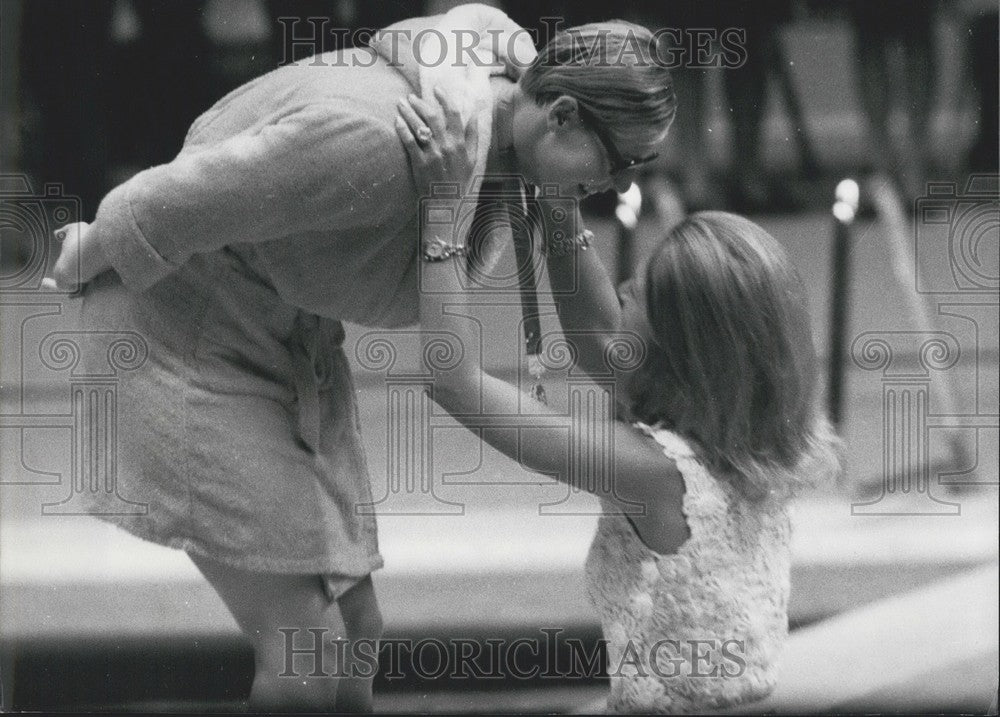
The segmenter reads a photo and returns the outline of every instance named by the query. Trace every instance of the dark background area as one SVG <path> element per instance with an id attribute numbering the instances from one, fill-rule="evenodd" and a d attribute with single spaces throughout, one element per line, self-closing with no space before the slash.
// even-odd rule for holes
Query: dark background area
<path id="1" fill-rule="evenodd" d="M 569 26 L 616 16 L 656 28 L 746 29 L 747 63 L 725 70 L 681 67 L 674 73 L 680 110 L 660 169 L 677 179 L 690 208 L 726 207 L 739 211 L 794 211 L 813 201 L 815 181 L 849 169 L 889 171 L 907 195 L 918 197 L 920 184 L 930 178 L 951 180 L 971 171 L 997 171 L 997 4 L 955 0 L 717 0 L 713 2 L 535 2 L 512 0 L 499 4 L 519 23 L 545 37 L 545 17 L 559 17 Z M 343 36 L 321 30 L 379 28 L 406 17 L 446 10 L 452 2 L 368 2 L 345 0 L 3 0 L 1 170 L 28 173 L 36 187 L 48 182 L 62 182 L 66 193 L 81 197 L 84 220 L 91 218 L 103 193 L 139 169 L 168 161 L 178 152 L 190 122 L 230 89 L 281 64 L 316 52 L 339 49 Z M 768 149 L 768 122 L 783 121 L 790 157 L 777 164 Z M 824 121 L 828 108 L 855 109 L 851 127 L 831 137 Z M 848 136 L 866 149 L 846 153 L 830 147 Z M 813 32 L 821 42 L 812 47 L 800 40 Z M 828 47 L 838 48 L 839 58 L 823 58 Z"/>

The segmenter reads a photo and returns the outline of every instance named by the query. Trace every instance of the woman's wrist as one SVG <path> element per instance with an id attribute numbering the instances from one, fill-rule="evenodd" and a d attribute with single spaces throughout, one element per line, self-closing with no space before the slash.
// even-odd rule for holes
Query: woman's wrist
<path id="1" fill-rule="evenodd" d="M 454 198 L 450 192 L 447 196 L 431 195 L 421 203 L 418 231 L 421 237 L 421 258 L 426 262 L 438 262 L 466 256 L 468 250 L 466 245 L 464 233 L 455 230 L 462 228 L 455 225 L 462 208 L 462 201 Z M 454 196 L 459 196 L 456 188 Z"/>
<path id="2" fill-rule="evenodd" d="M 467 252 L 466 246 L 448 242 L 436 236 L 424 240 L 422 248 L 422 257 L 425 262 L 435 262 L 444 261 L 451 258 L 464 257 Z"/>
<path id="3" fill-rule="evenodd" d="M 549 258 L 559 258 L 568 256 L 574 254 L 578 251 L 587 251 L 594 236 L 593 232 L 587 229 L 583 229 L 573 236 L 558 235 L 552 236 L 547 236 L 544 246 L 546 256 Z"/>

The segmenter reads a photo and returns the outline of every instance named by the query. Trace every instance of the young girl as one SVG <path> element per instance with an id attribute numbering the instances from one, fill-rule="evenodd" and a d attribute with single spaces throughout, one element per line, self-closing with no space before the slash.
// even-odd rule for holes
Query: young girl
<path id="1" fill-rule="evenodd" d="M 762 698 L 774 687 L 777 661 L 786 635 L 790 568 L 788 499 L 799 486 L 832 476 L 839 467 L 834 439 L 815 402 L 816 370 L 803 285 L 778 243 L 754 223 L 731 214 L 712 212 L 693 215 L 669 233 L 636 279 L 624 285 L 619 302 L 594 252 L 585 251 L 591 234 L 547 239 L 549 271 L 555 293 L 580 286 L 577 292 L 557 297 L 559 314 L 581 368 L 593 374 L 609 373 L 604 358 L 617 336 L 641 340 L 644 357 L 638 369 L 615 373 L 620 413 L 591 419 L 614 426 L 583 425 L 572 437 L 578 453 L 590 454 L 592 435 L 612 435 L 613 481 L 599 486 L 582 466 L 571 463 L 563 417 L 527 401 L 531 429 L 481 432 L 497 448 L 528 467 L 599 496 L 604 511 L 586 563 L 587 585 L 606 634 L 611 691 L 607 706 L 613 711 L 683 712 L 719 708 Z M 428 349 L 441 332 L 453 334 L 465 355 L 455 366 L 433 365 L 432 398 L 469 427 L 510 426 L 510 407 L 518 405 L 518 389 L 483 372 L 476 356 L 480 340 L 471 321 L 461 319 L 464 278 L 463 245 L 425 234 L 425 259 L 420 311 Z M 447 95 L 440 94 L 441 108 L 419 103 L 401 109 L 396 129 L 408 150 L 417 185 L 429 193 L 434 181 L 467 182 L 474 132 L 466 132 Z M 422 146 L 414 139 L 426 126 L 435 140 Z"/>

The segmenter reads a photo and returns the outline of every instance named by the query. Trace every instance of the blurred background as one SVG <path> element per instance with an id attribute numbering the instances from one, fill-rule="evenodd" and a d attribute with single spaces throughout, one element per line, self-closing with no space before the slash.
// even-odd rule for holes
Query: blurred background
<path id="1" fill-rule="evenodd" d="M 972 0 L 833 0 L 542 2 L 494 3 L 544 38 L 547 17 L 561 17 L 567 26 L 618 17 L 656 28 L 747 30 L 746 62 L 738 68 L 677 67 L 678 117 L 658 160 L 627 194 L 588 198 L 584 212 L 602 257 L 618 276 L 626 277 L 665 230 L 687 212 L 714 207 L 748 214 L 785 244 L 808 285 L 817 346 L 826 363 L 823 390 L 849 451 L 844 481 L 802 499 L 797 511 L 790 616 L 793 638 L 779 689 L 764 709 L 780 712 L 997 711 L 998 287 L 998 3 Z M 380 28 L 405 17 L 442 12 L 457 3 L 342 0 L 1 0 L 0 5 L 0 637 L 0 704 L 7 709 L 229 710 L 237 707 L 251 675 L 250 652 L 224 608 L 183 554 L 144 543 L 71 510 L 75 454 L 68 392 L 82 379 L 38 359 L 46 335 L 75 329 L 75 303 L 39 293 L 33 281 L 51 265 L 57 247 L 34 239 L 67 221 L 90 221 L 103 194 L 136 172 L 174 157 L 193 119 L 235 86 L 289 61 L 346 45 L 308 18 L 330 18 L 327 28 Z M 375 705 L 382 711 L 557 712 L 593 709 L 607 686 L 600 670 L 574 665 L 571 642 L 597 647 L 601 631 L 583 589 L 582 565 L 597 516 L 597 503 L 533 476 L 476 441 L 444 415 L 432 418 L 441 442 L 402 476 L 388 416 L 393 375 L 353 361 L 375 490 L 385 568 L 375 578 L 391 640 L 536 640 L 543 653 L 520 664 L 522 673 L 553 659 L 561 668 L 524 678 L 508 665 L 489 681 L 409 665 L 393 678 L 384 649 Z M 519 308 L 514 304 L 490 317 L 490 368 L 517 380 Z M 552 371 L 546 383 L 554 406 L 565 401 L 565 376 Z M 373 338 L 364 328 L 348 327 L 348 352 Z"/>
<path id="2" fill-rule="evenodd" d="M 675 178 L 690 208 L 726 206 L 739 211 L 792 211 L 816 202 L 811 182 L 844 171 L 888 170 L 915 198 L 923 181 L 974 171 L 997 171 L 996 3 L 972 0 L 717 0 L 710 2 L 543 2 L 499 3 L 519 23 L 545 37 L 545 18 L 561 18 L 567 26 L 616 16 L 659 28 L 715 30 L 742 28 L 747 31 L 746 62 L 737 69 L 679 67 L 674 75 L 681 108 L 661 168 Z M 346 0 L 5 0 L 3 7 L 3 139 L 5 171 L 25 171 L 40 181 L 58 181 L 83 201 L 84 215 L 91 216 L 101 195 L 135 170 L 172 159 L 193 119 L 229 90 L 283 63 L 350 44 L 359 37 L 330 31 L 380 28 L 408 16 L 446 11 L 455 2 L 365 2 Z M 327 26 L 310 23 L 309 18 L 328 18 Z"/>

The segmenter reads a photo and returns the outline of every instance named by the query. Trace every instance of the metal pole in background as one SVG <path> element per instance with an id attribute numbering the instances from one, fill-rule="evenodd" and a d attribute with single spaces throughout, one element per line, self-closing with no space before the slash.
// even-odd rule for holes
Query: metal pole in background
<path id="1" fill-rule="evenodd" d="M 651 175 L 645 184 L 648 196 L 658 219 L 658 230 L 660 237 L 664 236 L 679 223 L 687 217 L 688 213 L 680 194 L 679 189 L 663 173 Z"/>
<path id="2" fill-rule="evenodd" d="M 844 387 L 844 366 L 846 354 L 845 344 L 849 312 L 851 227 L 857 211 L 860 191 L 857 182 L 846 178 L 837 185 L 834 204 L 832 209 L 834 218 L 834 241 L 832 261 L 832 283 L 830 299 L 830 330 L 828 348 L 828 371 L 827 400 L 829 418 L 837 430 L 841 428 Z"/>
<path id="3" fill-rule="evenodd" d="M 652 173 L 641 178 L 641 187 L 639 182 L 633 183 L 627 191 L 619 194 L 615 214 L 619 240 L 616 270 L 619 282 L 632 278 L 669 231 L 688 215 L 678 190 L 669 179 L 660 173 Z M 651 205 L 657 220 L 655 228 L 643 236 L 638 233 L 637 228 L 642 212 L 643 204 L 647 199 Z"/>
<path id="4" fill-rule="evenodd" d="M 617 194 L 618 200 L 615 212 L 616 222 L 618 229 L 617 262 L 616 267 L 617 285 L 632 277 L 635 266 L 637 243 L 636 232 L 642 205 L 642 193 L 637 183 L 632 183 L 628 190 Z"/>

